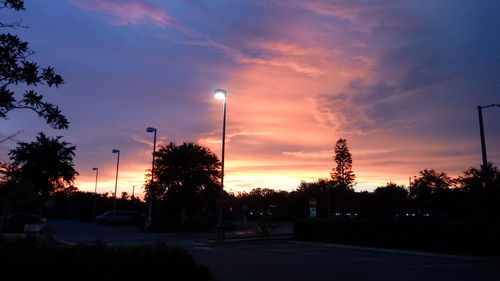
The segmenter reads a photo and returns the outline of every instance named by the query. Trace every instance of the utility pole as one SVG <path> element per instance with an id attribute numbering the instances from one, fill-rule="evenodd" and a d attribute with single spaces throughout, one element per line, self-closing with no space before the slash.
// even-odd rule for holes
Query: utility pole
<path id="1" fill-rule="evenodd" d="M 487 174 L 488 164 L 486 146 L 485 139 L 483 122 L 482 109 L 488 108 L 491 107 L 499 107 L 500 109 L 500 104 L 492 104 L 490 105 L 484 106 L 478 105 L 477 107 L 479 120 L 481 148 L 482 156 L 482 169 L 481 169 L 483 173 Z M 483 179 L 483 185 L 485 188 L 488 184 L 487 181 L 489 181 L 486 176 Z"/>
<path id="2" fill-rule="evenodd" d="M 488 164 L 486 148 L 484 132 L 482 109 L 488 108 L 491 107 L 499 107 L 500 109 L 500 104 L 493 104 L 485 106 L 478 105 L 477 107 L 479 119 L 480 135 L 481 140 L 482 160 L 482 164 L 484 168 L 486 168 Z"/>

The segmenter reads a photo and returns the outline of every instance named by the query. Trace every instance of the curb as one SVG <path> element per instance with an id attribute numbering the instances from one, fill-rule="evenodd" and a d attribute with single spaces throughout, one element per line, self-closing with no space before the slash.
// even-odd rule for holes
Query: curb
<path id="1" fill-rule="evenodd" d="M 52 238 L 55 242 L 60 243 L 64 245 L 71 246 L 75 246 L 79 244 L 80 243 L 72 242 L 71 242 L 58 238 L 57 235 L 53 234 L 52 237 Z"/>

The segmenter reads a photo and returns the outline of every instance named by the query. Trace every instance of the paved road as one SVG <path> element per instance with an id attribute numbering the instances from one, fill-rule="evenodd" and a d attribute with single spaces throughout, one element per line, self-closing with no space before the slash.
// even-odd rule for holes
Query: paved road
<path id="1" fill-rule="evenodd" d="M 141 232 L 137 227 L 117 226 L 103 226 L 92 223 L 83 223 L 67 220 L 51 220 L 47 226 L 54 234 L 55 238 L 70 243 L 91 242 L 100 239 L 112 245 L 129 245 L 162 242 L 184 248 L 193 255 L 198 262 L 210 268 L 218 281 L 264 281 L 269 280 L 278 281 L 311 280 L 315 281 L 332 280 L 338 281 L 347 280 L 360 280 L 407 281 L 418 280 L 431 281 L 435 280 L 444 281 L 448 280 L 459 281 L 500 281 L 500 262 L 492 260 L 414 254 L 407 252 L 375 251 L 359 248 L 342 247 L 315 243 L 306 243 L 283 240 L 226 242 L 222 244 L 211 243 L 207 238 L 212 238 L 213 234 L 204 233 L 198 234 L 156 234 Z"/>
<path id="2" fill-rule="evenodd" d="M 245 281 L 269 280 L 278 281 L 310 280 L 319 281 L 327 280 L 332 281 L 353 280 L 368 281 L 372 280 L 395 281 L 405 281 L 420 280 L 431 281 L 436 280 L 443 281 L 447 280 L 460 281 L 496 281 L 500 280 L 500 263 L 487 260 L 418 255 L 406 253 L 395 253 L 330 246 L 322 244 L 293 242 L 294 241 L 279 241 L 261 242 L 250 242 L 192 247 L 188 249 L 198 262 L 210 268 L 218 281 L 230 281 L 234 280 Z"/>

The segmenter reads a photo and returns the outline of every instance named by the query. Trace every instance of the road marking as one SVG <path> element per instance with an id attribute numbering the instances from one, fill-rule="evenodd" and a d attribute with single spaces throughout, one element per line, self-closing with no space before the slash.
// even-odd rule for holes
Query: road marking
<path id="1" fill-rule="evenodd" d="M 348 258 L 343 260 L 348 261 L 361 262 L 370 261 L 380 261 L 384 259 L 380 258 L 365 258 L 362 257 L 358 258 Z"/>
<path id="2" fill-rule="evenodd" d="M 486 264 L 484 263 L 448 263 L 444 264 L 433 264 L 415 265 L 409 267 L 412 268 L 431 268 L 448 267 L 452 267 L 461 266 L 459 267 L 468 266 L 481 266 Z"/>
<path id="3" fill-rule="evenodd" d="M 322 243 L 318 242 L 300 241 L 296 241 L 290 240 L 289 243 L 294 244 L 305 245 L 309 245 L 316 246 L 324 248 L 325 247 L 342 249 L 364 251 L 378 252 L 391 254 L 404 255 L 411 255 L 416 256 L 452 259 L 458 260 L 479 261 L 488 261 L 489 258 L 481 256 L 469 256 L 449 254 L 426 252 L 411 250 L 393 249 L 385 248 L 381 248 L 362 246 L 347 245 L 341 244 Z"/>

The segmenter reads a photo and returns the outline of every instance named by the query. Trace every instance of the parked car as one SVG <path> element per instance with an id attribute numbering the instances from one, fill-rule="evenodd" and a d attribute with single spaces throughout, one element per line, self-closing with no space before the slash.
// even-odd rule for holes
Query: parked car
<path id="1" fill-rule="evenodd" d="M 20 233 L 24 232 L 25 226 L 27 224 L 39 224 L 42 231 L 46 224 L 46 219 L 32 213 L 14 213 L 5 217 L 5 220 L 3 226 L 3 232 L 8 233 Z"/>
<path id="2" fill-rule="evenodd" d="M 146 217 L 136 211 L 120 210 L 114 211 L 108 211 L 96 217 L 96 222 L 100 224 L 139 224 L 144 223 Z"/>

